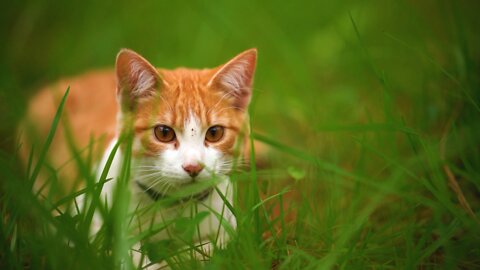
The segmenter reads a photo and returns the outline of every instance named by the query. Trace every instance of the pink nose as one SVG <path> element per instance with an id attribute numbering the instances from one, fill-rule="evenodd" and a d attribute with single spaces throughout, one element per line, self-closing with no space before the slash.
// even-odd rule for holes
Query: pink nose
<path id="1" fill-rule="evenodd" d="M 190 164 L 186 165 L 183 165 L 182 167 L 191 177 L 195 177 L 202 171 L 203 167 L 201 164 Z"/>

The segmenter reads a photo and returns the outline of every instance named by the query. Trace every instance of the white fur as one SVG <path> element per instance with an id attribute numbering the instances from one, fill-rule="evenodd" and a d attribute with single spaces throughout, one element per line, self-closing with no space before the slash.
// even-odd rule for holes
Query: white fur
<path id="1" fill-rule="evenodd" d="M 179 146 L 176 150 L 173 145 L 155 157 L 147 157 L 133 161 L 134 168 L 158 170 L 158 177 L 145 177 L 145 170 L 134 171 L 136 179 L 140 181 L 146 186 L 154 188 L 163 193 L 171 191 L 180 185 L 189 183 L 193 181 L 189 174 L 182 167 L 193 164 L 201 164 L 205 167 L 194 180 L 199 181 L 209 179 L 214 175 L 223 175 L 231 169 L 230 164 L 230 157 L 223 155 L 223 153 L 212 147 L 205 146 L 204 140 L 207 129 L 202 127 L 198 119 L 190 113 L 190 117 L 185 121 L 183 130 L 175 130 Z M 140 143 L 133 142 L 135 146 L 140 147 Z"/>
<path id="2" fill-rule="evenodd" d="M 202 181 L 210 179 L 214 175 L 222 180 L 217 185 L 218 190 L 232 203 L 233 191 L 227 174 L 231 168 L 231 159 L 212 147 L 205 146 L 204 140 L 207 129 L 201 126 L 200 121 L 191 113 L 185 124 L 183 130 L 175 130 L 179 144 L 178 150 L 172 147 L 155 157 L 145 157 L 132 159 L 132 176 L 130 182 L 132 197 L 129 210 L 134 211 L 137 207 L 141 209 L 152 205 L 153 201 L 135 182 L 138 181 L 148 188 L 165 194 L 178 189 L 182 185 L 194 181 L 181 166 L 197 162 L 206 166 L 195 179 L 195 181 Z M 233 215 L 226 206 L 217 192 L 213 191 L 205 201 L 197 203 L 195 207 L 198 212 L 206 211 L 210 212 L 209 216 L 203 220 L 199 226 L 200 235 L 196 235 L 196 241 L 203 243 L 220 233 L 217 245 L 222 245 L 228 240 L 228 235 L 220 224 L 219 217 L 212 212 L 223 213 L 222 217 L 232 228 L 236 228 L 236 221 Z M 154 219 L 157 223 L 174 219 L 179 216 L 191 217 L 193 204 L 185 204 L 189 207 L 181 205 L 170 208 L 154 209 L 138 217 L 138 222 L 146 229 Z M 103 185 L 102 196 L 107 200 L 109 206 L 112 206 L 112 194 L 114 190 L 115 182 L 122 163 L 122 152 L 118 149 L 107 178 L 115 179 Z M 107 149 L 98 169 L 103 169 L 116 141 L 115 139 Z M 168 233 L 165 229 L 154 236 L 155 240 L 168 238 Z M 134 150 L 140 150 L 141 145 L 138 141 L 134 141 Z M 210 242 L 207 246 L 207 252 L 212 251 L 212 246 Z M 134 256 L 137 261 L 140 257 L 138 253 Z"/>

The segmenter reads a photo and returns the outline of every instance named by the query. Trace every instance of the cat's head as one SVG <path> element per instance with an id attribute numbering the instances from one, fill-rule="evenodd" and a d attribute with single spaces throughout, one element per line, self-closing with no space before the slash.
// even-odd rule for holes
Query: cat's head
<path id="1" fill-rule="evenodd" d="M 145 58 L 130 50 L 121 50 L 117 57 L 116 70 L 118 85 L 117 94 L 121 109 L 119 121 L 121 128 L 133 129 L 133 170 L 135 181 L 139 181 L 144 186 L 163 192 L 172 187 L 177 187 L 197 181 L 208 179 L 213 175 L 221 176 L 227 174 L 231 169 L 237 151 L 240 147 L 239 140 L 247 131 L 247 111 L 252 93 L 252 84 L 256 62 L 257 49 L 250 49 L 238 55 L 226 63 L 216 68 L 198 70 L 182 68 L 174 70 L 155 69 Z M 125 125 L 126 121 L 130 121 L 132 125 Z"/>

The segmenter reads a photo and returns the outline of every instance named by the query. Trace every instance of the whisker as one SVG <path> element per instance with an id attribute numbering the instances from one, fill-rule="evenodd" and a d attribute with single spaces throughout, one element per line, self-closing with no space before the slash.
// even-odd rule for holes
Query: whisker
<path id="1" fill-rule="evenodd" d="M 137 175 L 137 177 L 144 178 L 150 177 L 151 176 L 162 175 L 162 172 L 158 171 L 156 171 L 151 173 L 141 174 Z"/>
<path id="2" fill-rule="evenodd" d="M 207 115 L 218 106 L 223 99 L 229 95 L 231 94 L 228 92 L 224 94 L 216 104 L 207 111 Z"/>
<path id="3" fill-rule="evenodd" d="M 141 173 L 148 172 L 146 173 L 151 172 L 161 172 L 160 170 L 156 169 L 145 169 L 141 170 L 132 170 L 135 172 Z"/>
<path id="4" fill-rule="evenodd" d="M 154 165 L 140 165 L 138 166 L 134 166 L 131 168 L 152 168 L 161 169 L 161 167 Z"/>
<path id="5" fill-rule="evenodd" d="M 241 112 L 245 112 L 246 111 L 242 108 L 237 106 L 228 106 L 230 107 L 225 107 L 216 112 L 218 114 L 224 110 L 229 109 L 237 109 L 241 111 Z"/>
<path id="6" fill-rule="evenodd" d="M 163 181 L 163 182 L 161 181 L 165 179 L 161 178 L 158 178 L 149 185 L 146 190 L 150 190 L 151 189 L 159 183 L 162 182 L 162 186 L 166 184 L 167 182 L 168 181 Z"/>

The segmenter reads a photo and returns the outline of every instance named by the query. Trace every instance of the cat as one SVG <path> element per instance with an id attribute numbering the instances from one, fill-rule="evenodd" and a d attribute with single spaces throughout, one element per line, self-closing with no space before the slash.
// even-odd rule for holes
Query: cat
<path id="1" fill-rule="evenodd" d="M 242 52 L 223 65 L 210 69 L 196 69 L 178 68 L 174 70 L 157 69 L 144 58 L 132 50 L 123 49 L 118 53 L 114 71 L 107 70 L 91 72 L 79 77 L 64 80 L 39 92 L 29 105 L 29 119 L 44 135 L 47 131 L 63 89 L 69 84 L 71 91 L 65 103 L 64 112 L 74 142 L 80 150 L 96 140 L 96 149 L 103 153 L 98 164 L 97 179 L 102 173 L 112 152 L 116 149 L 107 178 L 114 180 L 104 183 L 101 197 L 106 199 L 108 205 L 112 205 L 112 198 L 122 166 L 124 155 L 128 150 L 124 144 L 116 148 L 122 135 L 131 134 L 131 171 L 127 189 L 131 192 L 130 209 L 148 209 L 137 216 L 138 228 L 147 228 L 154 223 L 168 222 L 178 217 L 192 217 L 192 208 L 197 213 L 204 213 L 193 240 L 200 245 L 199 256 L 208 255 L 214 247 L 226 245 L 230 231 L 236 228 L 236 220 L 230 208 L 233 203 L 233 187 L 228 176 L 241 153 L 249 134 L 248 121 L 248 108 L 252 94 L 252 87 L 257 57 L 257 49 L 252 49 Z M 77 173 L 74 165 L 66 163 L 71 157 L 67 141 L 68 135 L 61 123 L 50 149 L 49 158 L 54 167 L 63 166 L 59 177 L 71 178 Z M 168 239 L 174 233 L 168 228 L 151 236 L 150 241 Z M 97 216 L 94 222 L 96 227 L 101 226 L 101 219 Z M 25 161 L 27 147 L 23 147 L 23 154 Z M 38 186 L 46 184 L 40 181 Z M 165 201 L 159 206 L 158 201 Z"/>

